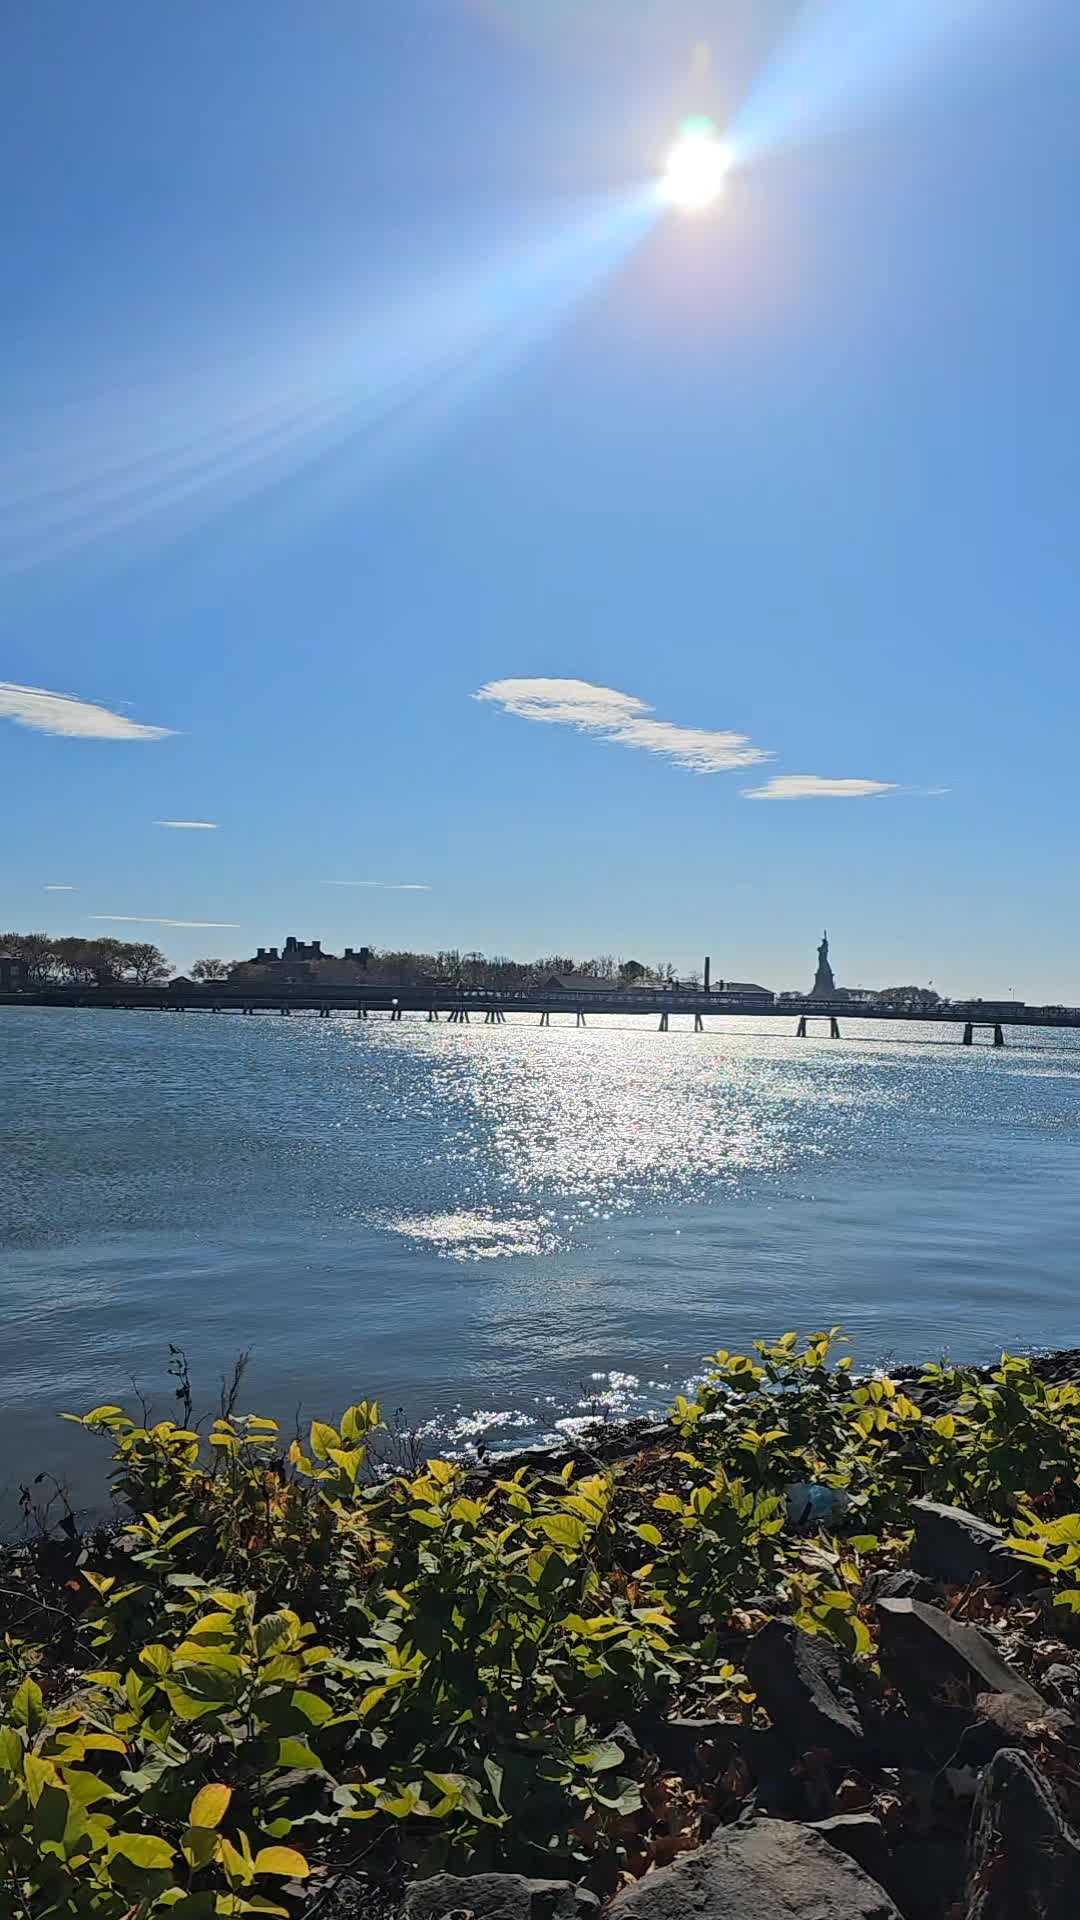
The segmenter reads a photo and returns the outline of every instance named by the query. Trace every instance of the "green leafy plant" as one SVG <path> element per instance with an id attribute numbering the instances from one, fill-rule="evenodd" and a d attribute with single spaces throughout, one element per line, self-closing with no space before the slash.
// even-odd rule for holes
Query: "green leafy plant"
<path id="1" fill-rule="evenodd" d="M 290 1914 L 299 1884 L 362 1844 L 401 1866 L 507 1867 L 585 1877 L 602 1891 L 647 1865 L 658 1789 L 653 1733 L 670 1711 L 702 1706 L 735 1722 L 761 1717 L 740 1654 L 764 1607 L 834 1639 L 854 1660 L 874 1662 L 872 1621 L 862 1601 L 867 1572 L 901 1550 L 912 1494 L 926 1490 L 1009 1522 L 1013 1552 L 1044 1569 L 1060 1603 L 1080 1612 L 1080 1517 L 1072 1511 L 1080 1454 L 1080 1389 L 1046 1384 L 1030 1362 L 1005 1356 L 990 1376 L 936 1366 L 911 1390 L 882 1372 L 859 1380 L 829 1331 L 712 1354 L 700 1387 L 676 1400 L 669 1441 L 609 1468 L 580 1451 L 559 1470 L 548 1459 L 501 1474 L 438 1458 L 385 1471 L 387 1436 L 377 1404 L 363 1400 L 285 1447 L 274 1419 L 237 1412 L 233 1393 L 204 1436 L 194 1423 L 186 1365 L 176 1360 L 182 1420 L 152 1423 L 110 1403 L 75 1418 L 109 1443 L 120 1524 L 71 1549 L 60 1584 L 47 1585 L 48 1555 L 28 1559 L 0 1652 L 0 1920 L 148 1920 L 169 1908 L 182 1920 L 252 1912 Z M 827 1527 L 807 1528 L 800 1488 L 835 1494 Z"/>

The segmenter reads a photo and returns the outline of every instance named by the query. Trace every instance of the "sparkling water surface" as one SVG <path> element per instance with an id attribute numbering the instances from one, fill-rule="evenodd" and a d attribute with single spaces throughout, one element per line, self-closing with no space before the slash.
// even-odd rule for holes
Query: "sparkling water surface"
<path id="1" fill-rule="evenodd" d="M 91 1498 L 101 1465 L 93 1445 L 55 1415 L 144 1390 L 159 1417 L 171 1411 L 168 1342 L 183 1344 L 205 1404 L 239 1348 L 253 1348 L 244 1401 L 287 1422 L 375 1394 L 444 1447 L 531 1442 L 598 1404 L 618 1414 L 664 1406 L 713 1346 L 841 1321 L 860 1359 L 991 1356 L 1003 1346 L 1080 1345 L 1076 1252 L 1080 1231 L 1080 1035 L 1014 1031 L 1005 1050 L 959 1047 L 956 1027 L 843 1021 L 844 1040 L 795 1040 L 786 1020 L 746 1017 L 699 1036 L 628 1016 L 600 1017 L 585 1030 L 510 1016 L 505 1027 L 290 1018 L 3 1008 L 0 1012 L 0 1495 L 40 1468 L 62 1473 L 78 1498 Z"/>

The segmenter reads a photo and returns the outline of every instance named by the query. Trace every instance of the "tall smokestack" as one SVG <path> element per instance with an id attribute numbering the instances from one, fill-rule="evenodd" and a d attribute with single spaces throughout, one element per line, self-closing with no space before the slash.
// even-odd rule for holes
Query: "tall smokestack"
<path id="1" fill-rule="evenodd" d="M 704 992 L 709 994 L 710 990 L 711 964 L 711 957 L 706 955 L 704 965 Z"/>

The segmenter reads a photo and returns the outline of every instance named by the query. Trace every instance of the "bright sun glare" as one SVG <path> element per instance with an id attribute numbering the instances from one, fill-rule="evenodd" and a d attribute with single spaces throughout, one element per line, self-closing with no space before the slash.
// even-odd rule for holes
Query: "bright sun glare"
<path id="1" fill-rule="evenodd" d="M 687 121 L 667 157 L 661 182 L 661 192 L 669 204 L 687 210 L 701 210 L 712 204 L 723 191 L 732 162 L 731 150 L 717 136 L 712 122 L 706 119 Z"/>

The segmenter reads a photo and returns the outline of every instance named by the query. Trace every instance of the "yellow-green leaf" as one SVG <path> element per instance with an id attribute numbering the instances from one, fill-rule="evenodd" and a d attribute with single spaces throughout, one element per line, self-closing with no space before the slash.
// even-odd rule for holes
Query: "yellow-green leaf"
<path id="1" fill-rule="evenodd" d="M 333 1707 L 323 1698 L 309 1691 L 297 1689 L 291 1694 L 291 1705 L 313 1725 L 318 1726 L 333 1717 Z"/>
<path id="2" fill-rule="evenodd" d="M 165 1688 L 172 1710 L 182 1719 L 192 1721 L 218 1709 L 222 1703 L 215 1700 L 203 1700 L 196 1697 L 178 1685 L 168 1683 Z"/>
<path id="3" fill-rule="evenodd" d="M 60 1777 L 54 1764 L 33 1752 L 28 1752 L 25 1757 L 24 1772 L 28 1794 L 32 1804 L 36 1807 L 46 1786 L 60 1785 Z"/>
<path id="4" fill-rule="evenodd" d="M 41 1689 L 29 1674 L 24 1677 L 11 1702 L 11 1714 L 16 1723 L 28 1728 L 32 1733 L 38 1728 L 43 1718 L 43 1697 Z"/>
<path id="5" fill-rule="evenodd" d="M 309 1875 L 310 1869 L 305 1856 L 292 1847 L 276 1845 L 258 1850 L 253 1861 L 255 1874 L 264 1873 L 286 1878 L 304 1879 Z"/>
<path id="6" fill-rule="evenodd" d="M 99 1777 L 85 1770 L 73 1768 L 64 1765 L 62 1770 L 64 1783 L 72 1800 L 84 1806 L 90 1806 L 101 1800 L 119 1797 L 109 1785 Z"/>
<path id="7" fill-rule="evenodd" d="M 295 1736 L 279 1738 L 277 1762 L 281 1768 L 300 1768 L 318 1771 L 325 1771 L 324 1765 L 308 1743 Z"/>
<path id="8" fill-rule="evenodd" d="M 256 1646 L 261 1657 L 265 1657 L 275 1649 L 291 1641 L 295 1632 L 296 1616 L 289 1610 L 283 1609 L 264 1616 L 258 1623 L 255 1630 Z"/>
<path id="9" fill-rule="evenodd" d="M 108 1845 L 110 1857 L 121 1856 L 135 1867 L 149 1871 L 170 1868 L 175 1860 L 175 1849 L 163 1839 L 153 1835 L 133 1833 L 122 1833 L 111 1836 Z"/>
<path id="10" fill-rule="evenodd" d="M 313 1420 L 310 1432 L 310 1443 L 312 1451 L 318 1459 L 326 1459 L 330 1454 L 330 1450 L 340 1446 L 340 1437 L 336 1429 L 327 1423 Z"/>
<path id="11" fill-rule="evenodd" d="M 588 1529 L 582 1521 L 569 1514 L 563 1513 L 556 1513 L 541 1516 L 538 1523 L 549 1539 L 557 1546 L 573 1549 L 580 1547 L 587 1537 Z"/>
<path id="12" fill-rule="evenodd" d="M 351 1483 L 355 1484 L 360 1468 L 365 1456 L 365 1449 L 361 1447 L 349 1450 L 331 1446 L 328 1450 L 328 1458 L 344 1472 Z"/>
<path id="13" fill-rule="evenodd" d="M 636 1528 L 637 1535 L 654 1547 L 660 1547 L 663 1542 L 663 1537 L 659 1529 L 651 1523 L 641 1523 Z"/>
<path id="14" fill-rule="evenodd" d="M 181 1847 L 184 1858 L 188 1865 L 196 1869 L 206 1866 L 218 1853 L 220 1837 L 213 1828 L 203 1825 L 189 1825 L 182 1836 Z"/>
<path id="15" fill-rule="evenodd" d="M 253 1869 L 242 1853 L 223 1835 L 218 1835 L 218 1856 L 231 1884 L 238 1881 L 241 1885 L 248 1885 L 252 1877 Z"/>
<path id="16" fill-rule="evenodd" d="M 232 1789 L 224 1783 L 209 1783 L 194 1796 L 189 1812 L 189 1822 L 193 1827 L 218 1828 L 232 1798 Z"/>

